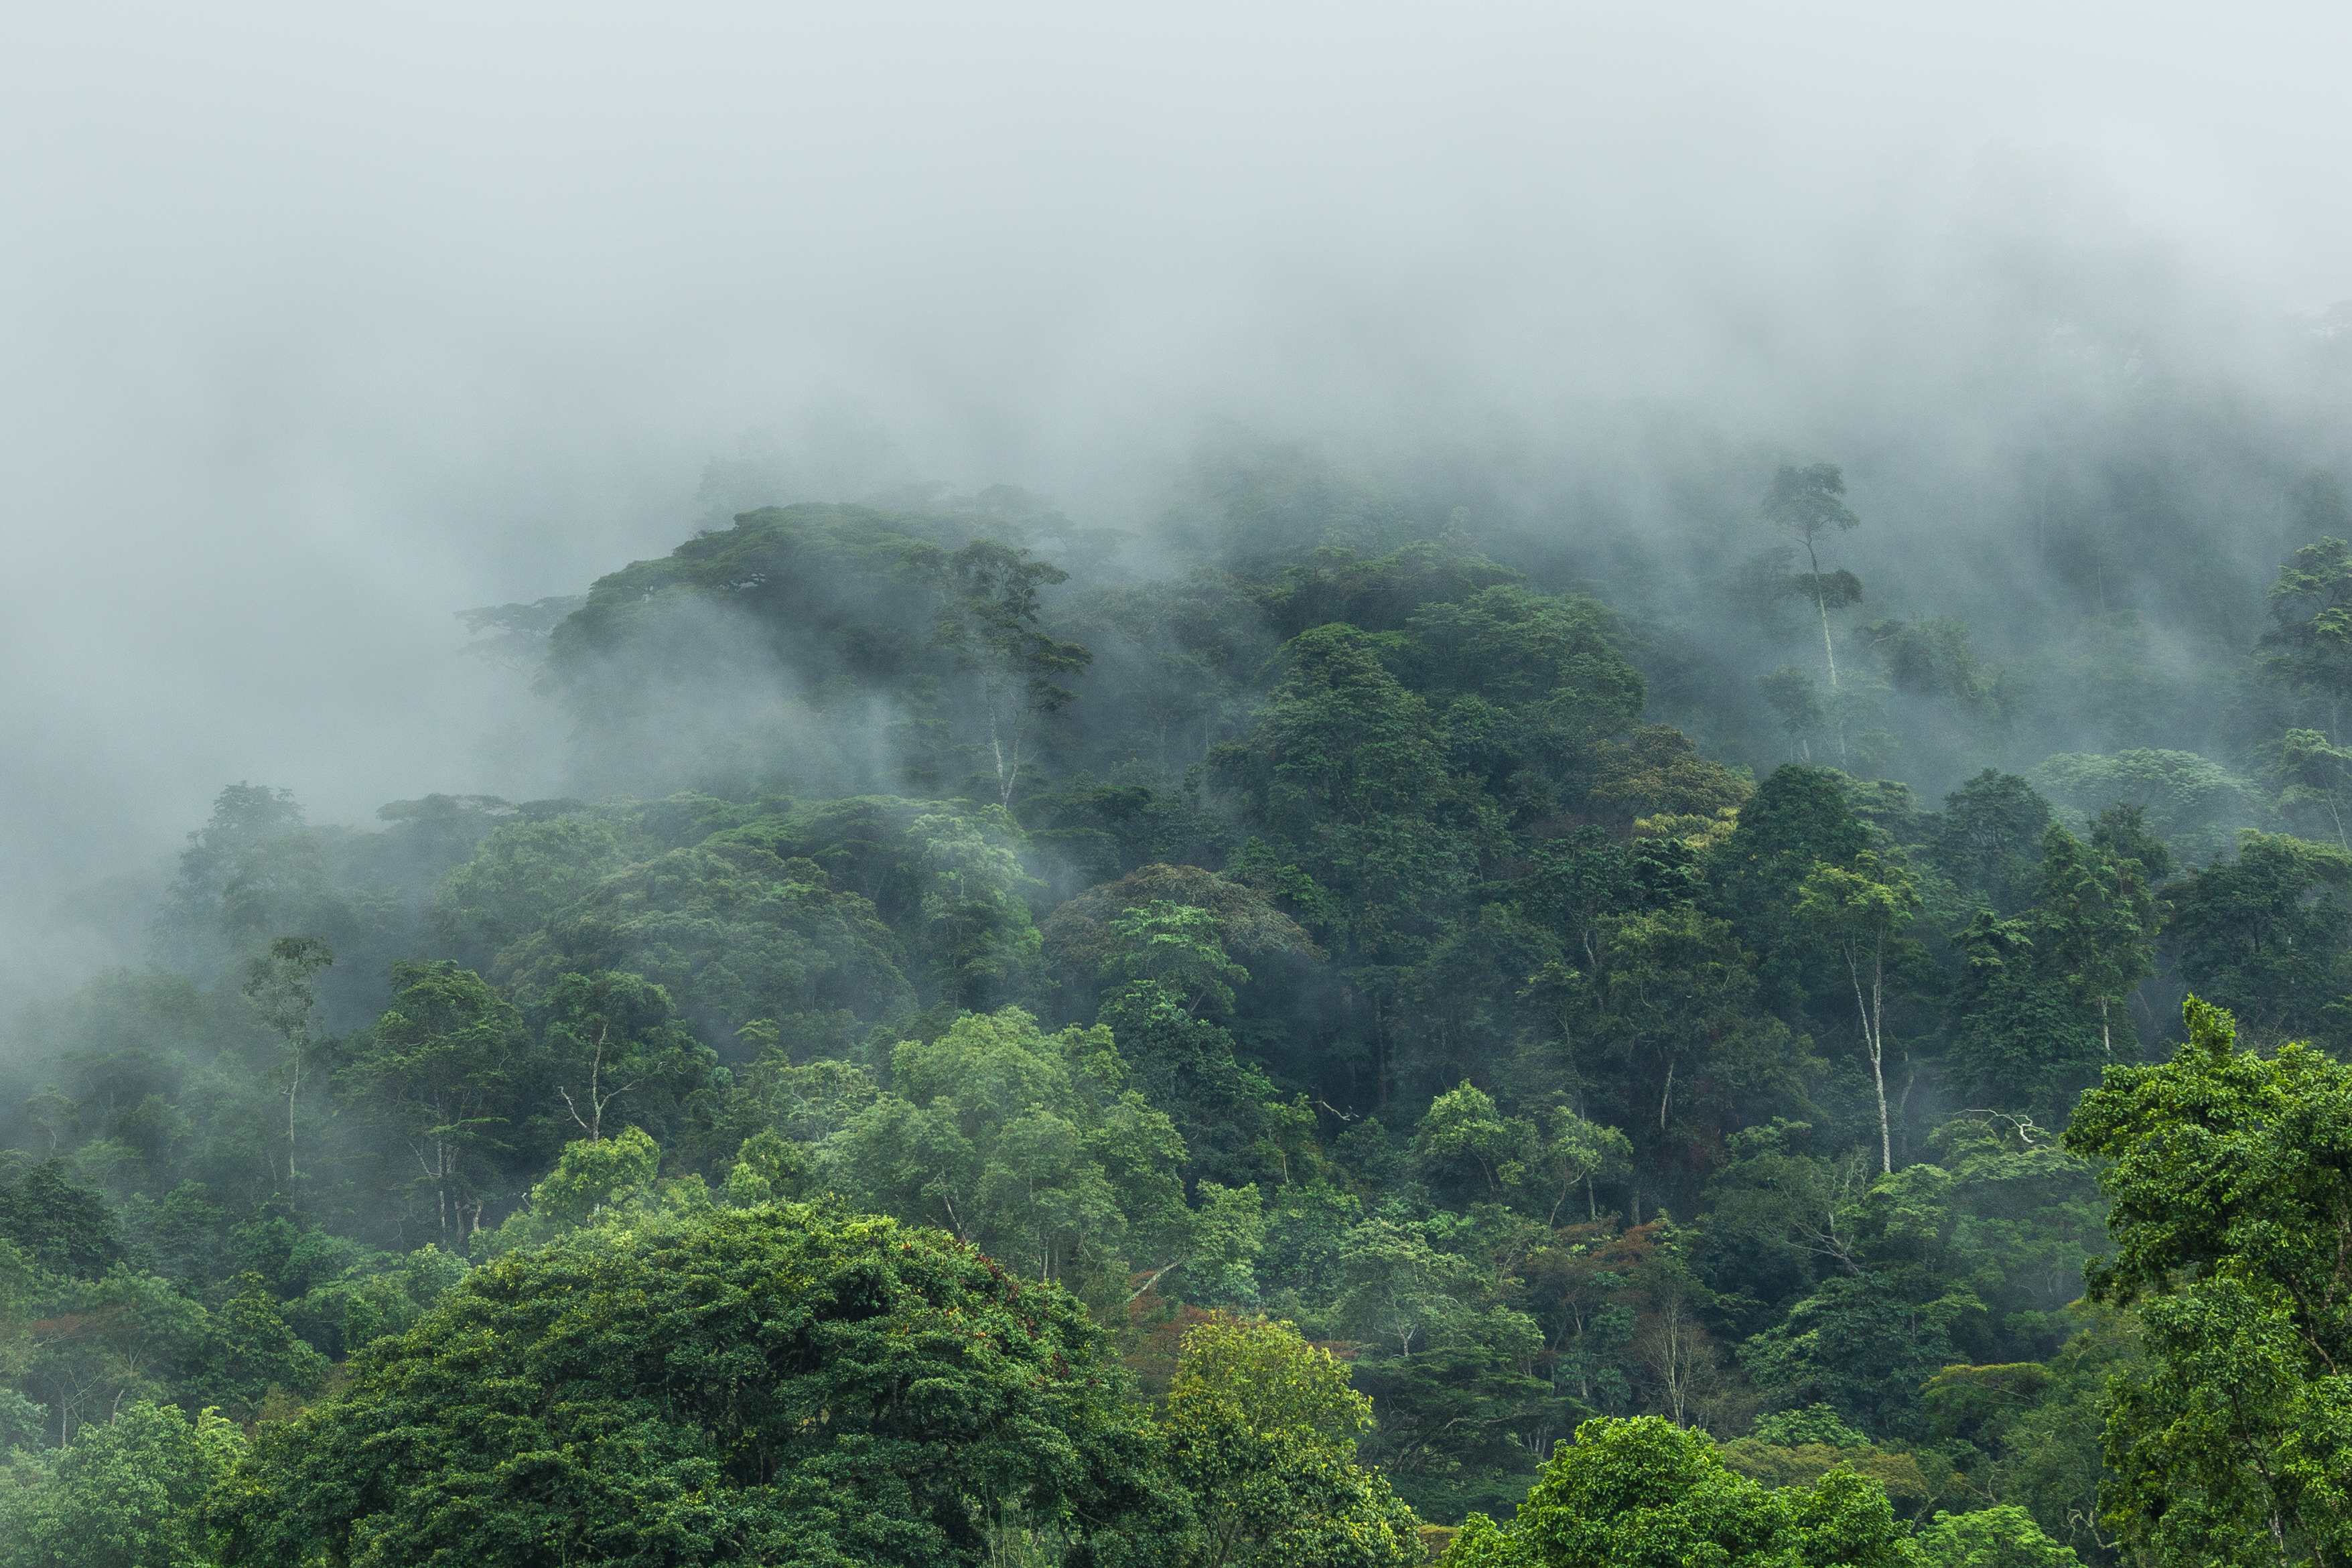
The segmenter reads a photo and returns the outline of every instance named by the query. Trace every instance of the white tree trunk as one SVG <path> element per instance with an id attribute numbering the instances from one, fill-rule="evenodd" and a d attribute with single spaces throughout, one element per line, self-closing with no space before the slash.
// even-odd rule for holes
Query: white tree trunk
<path id="1" fill-rule="evenodd" d="M 1858 957 L 1853 944 L 1848 945 L 1849 967 L 1855 992 L 1865 1047 L 1872 1065 L 1882 1137 L 1882 1174 L 1891 1174 L 1891 1133 L 1883 1069 L 1882 994 L 1883 988 L 1883 936 L 1874 949 L 1874 976 L 1866 1001 L 1859 978 Z"/>

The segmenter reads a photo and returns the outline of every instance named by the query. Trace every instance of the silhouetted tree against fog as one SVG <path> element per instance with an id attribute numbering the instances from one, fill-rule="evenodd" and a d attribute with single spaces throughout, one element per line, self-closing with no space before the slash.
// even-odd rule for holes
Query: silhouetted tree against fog
<path id="1" fill-rule="evenodd" d="M 1839 681 L 1827 612 L 1861 601 L 1861 582 L 1849 570 L 1823 573 L 1818 559 L 1818 542 L 1826 531 L 1852 531 L 1861 521 L 1841 499 L 1846 491 L 1842 471 L 1836 465 L 1819 463 L 1801 467 L 1782 466 L 1778 472 L 1764 505 L 1765 516 L 1806 551 L 1810 571 L 1795 584 L 1799 591 L 1814 601 L 1821 622 L 1825 658 L 1832 691 Z"/>

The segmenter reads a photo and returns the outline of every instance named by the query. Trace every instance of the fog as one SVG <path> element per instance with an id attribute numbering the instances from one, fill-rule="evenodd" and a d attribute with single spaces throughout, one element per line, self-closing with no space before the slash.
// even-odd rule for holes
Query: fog
<path id="1" fill-rule="evenodd" d="M 1028 486 L 1087 524 L 1148 531 L 1189 451 L 1220 429 L 1319 440 L 1375 463 L 1410 450 L 1493 455 L 1486 488 L 1542 511 L 1595 464 L 1622 496 L 1642 493 L 1640 434 L 1667 425 L 1847 464 L 1882 552 L 1972 551 L 1948 522 L 2014 486 L 1993 459 L 2057 410 L 2095 410 L 2115 371 L 2174 374 L 2283 420 L 2297 464 L 2343 455 L 2342 388 L 2307 363 L 2317 322 L 2352 287 L 2339 68 L 2352 25 L 2329 7 L 1974 6 L 1927 18 L 1863 7 L 1188 7 L 1155 18 L 1079 7 L 403 8 L 368 19 L 311 8 L 17 8 L 0 37 L 0 505 L 9 558 L 0 580 L 0 885 L 9 985 L 39 987 L 119 955 L 52 913 L 74 889 L 152 869 L 235 779 L 293 788 L 317 821 L 362 821 L 382 801 L 443 789 L 526 795 L 559 786 L 562 732 L 517 673 L 461 655 L 460 608 L 573 592 L 629 559 L 664 552 L 724 503 L 854 495 L 908 479 Z"/>

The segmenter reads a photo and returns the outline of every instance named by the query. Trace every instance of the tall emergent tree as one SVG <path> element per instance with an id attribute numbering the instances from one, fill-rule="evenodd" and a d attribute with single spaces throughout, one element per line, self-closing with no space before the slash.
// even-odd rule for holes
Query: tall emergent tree
<path id="1" fill-rule="evenodd" d="M 2158 931 L 2157 905 L 2142 862 L 2097 843 L 2084 845 L 2054 823 L 2044 833 L 2040 905 L 2045 944 L 2071 988 L 2097 1006 L 2103 1056 L 2115 1057 L 2112 1016 L 2135 984 L 2154 973 L 2154 948 Z"/>
<path id="2" fill-rule="evenodd" d="M 267 954 L 249 962 L 242 993 L 284 1045 L 287 1082 L 288 1178 L 295 1178 L 296 1116 L 305 1057 L 321 1042 L 313 1037 L 310 1022 L 316 1008 L 313 981 L 318 972 L 334 963 L 332 953 L 325 942 L 311 936 L 291 936 L 277 938 Z"/>
<path id="3" fill-rule="evenodd" d="M 1822 572 L 1816 544 L 1826 530 L 1851 531 L 1861 521 L 1843 501 L 1845 486 L 1841 469 L 1836 465 L 1819 463 L 1801 467 L 1785 465 L 1779 469 L 1764 504 L 1764 516 L 1806 551 L 1810 571 L 1796 583 L 1804 595 L 1814 600 L 1820 619 L 1832 691 L 1838 689 L 1839 680 L 1828 619 L 1830 611 L 1860 601 L 1862 585 L 1851 571 Z"/>
<path id="4" fill-rule="evenodd" d="M 1086 669 L 1093 655 L 1082 645 L 1059 641 L 1039 629 L 1042 587 L 1066 581 L 1066 571 L 991 539 L 979 538 L 950 554 L 931 549 L 910 553 L 910 560 L 933 576 L 941 598 L 934 630 L 934 644 L 977 678 L 1001 806 L 1012 806 L 1035 720 L 1068 704 L 1076 695 L 1059 682 Z"/>
<path id="5" fill-rule="evenodd" d="M 1885 1049 L 1884 1013 L 1885 963 L 1890 944 L 1899 939 L 1922 902 L 1914 879 L 1901 862 L 1865 851 L 1856 855 L 1851 867 L 1820 864 L 1801 886 L 1795 910 L 1800 920 L 1836 943 L 1852 981 L 1864 1044 L 1873 1071 L 1882 1142 L 1882 1174 L 1892 1174 L 1891 1138 L 1884 1066 Z"/>

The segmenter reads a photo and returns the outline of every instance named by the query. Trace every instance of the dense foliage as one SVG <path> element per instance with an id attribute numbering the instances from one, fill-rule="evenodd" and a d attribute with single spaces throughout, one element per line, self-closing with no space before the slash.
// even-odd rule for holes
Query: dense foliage
<path id="1" fill-rule="evenodd" d="M 935 1232 L 774 1205 L 685 1220 L 596 1228 L 479 1267 L 415 1327 L 362 1350 L 341 1397 L 264 1431 L 253 1456 L 215 1503 L 226 1561 L 254 1564 L 478 1563 L 957 1562 L 1005 1514 L 1047 1520 L 1085 1536 L 1118 1515 L 1141 1443 L 1113 1376 L 1096 1364 L 1098 1333 L 1067 1295 L 1032 1289 Z"/>
<path id="2" fill-rule="evenodd" d="M 2193 730 L 2129 679 L 2128 627 L 2101 609 L 2067 655 L 2123 717 L 2074 730 L 1951 619 L 1873 620 L 1844 541 L 1868 534 L 1834 465 L 1762 465 L 1707 504 L 1722 560 L 1666 591 L 1276 451 L 1206 477 L 1164 520 L 1151 569 L 1024 494 L 761 508 L 599 581 L 582 601 L 471 612 L 529 652 L 574 727 L 576 798 L 399 801 L 373 830 L 314 826 L 282 789 L 224 789 L 153 916 L 152 965 L 102 975 L 18 1020 L 0 1197 L 0 1564 L 795 1562 L 1400 1564 L 1445 1540 L 1469 1563 L 2347 1562 L 2344 1049 L 2352 1044 L 2352 878 L 2341 601 L 2352 579 L 2320 485 L 2271 596 L 2197 625 L 2229 714 Z"/>
<path id="3" fill-rule="evenodd" d="M 2112 1162 L 2102 1179 L 2114 1205 L 2115 1253 L 2092 1266 L 2095 1296 L 2137 1305 L 2148 1357 L 2146 1369 L 2116 1383 L 2106 1437 L 2116 1521 L 2129 1542 L 2165 1562 L 2254 1563 L 2289 1555 L 2329 1563 L 2352 1559 L 2352 1391 L 2341 1370 L 2352 1340 L 2352 1071 L 2305 1044 L 2289 1043 L 2269 1057 L 2236 1049 L 2231 1018 L 2192 998 L 2189 1041 L 2167 1063 L 2116 1071 L 2083 1102 L 2068 1141 Z"/>

